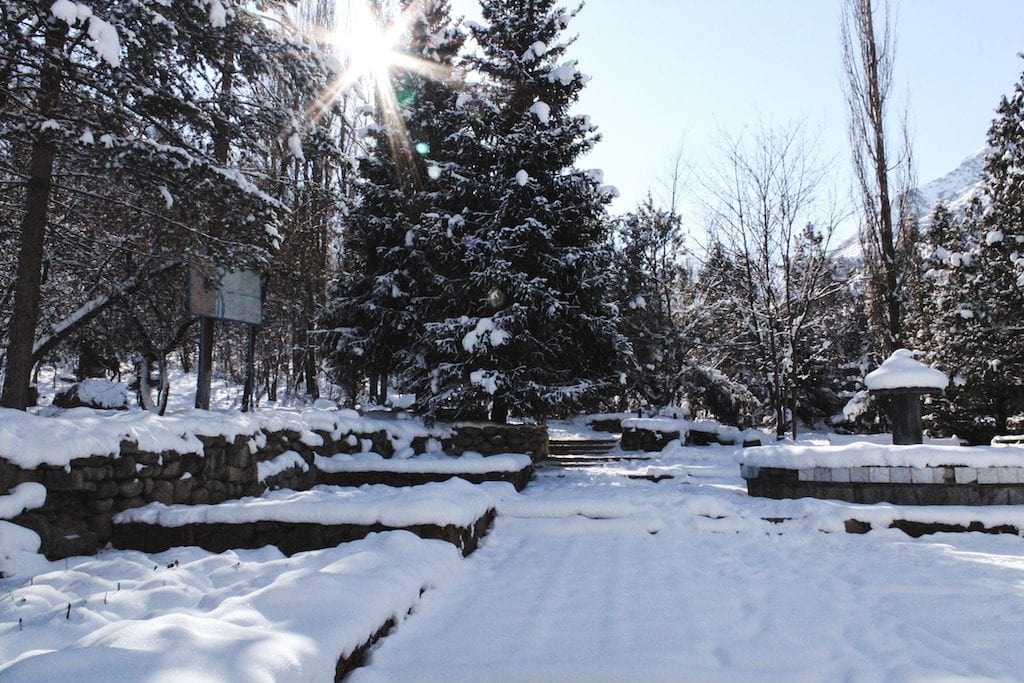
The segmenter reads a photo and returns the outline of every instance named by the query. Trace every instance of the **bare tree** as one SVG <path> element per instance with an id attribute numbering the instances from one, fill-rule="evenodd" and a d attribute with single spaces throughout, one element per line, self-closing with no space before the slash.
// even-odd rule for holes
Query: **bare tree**
<path id="1" fill-rule="evenodd" d="M 908 128 L 904 119 L 901 131 L 902 150 L 894 155 L 889 147 L 888 112 L 891 98 L 895 44 L 891 14 L 887 0 L 845 0 L 841 35 L 850 139 L 854 169 L 863 211 L 861 237 L 869 280 L 870 317 L 881 341 L 880 347 L 888 353 L 902 346 L 904 335 L 903 286 L 909 271 L 908 260 L 912 250 L 912 232 L 916 226 L 909 205 L 913 180 Z"/>
<path id="2" fill-rule="evenodd" d="M 735 265 L 727 292 L 729 310 L 743 322 L 738 340 L 741 351 L 756 367 L 780 437 L 790 424 L 795 438 L 798 385 L 804 367 L 826 349 L 827 339 L 821 329 L 827 314 L 826 300 L 840 287 L 830 275 L 829 239 L 842 217 L 828 172 L 829 166 L 815 151 L 816 143 L 806 137 L 801 123 L 772 130 L 763 126 L 736 139 L 723 134 L 721 160 L 715 166 L 707 182 L 709 223 L 712 239 Z"/>

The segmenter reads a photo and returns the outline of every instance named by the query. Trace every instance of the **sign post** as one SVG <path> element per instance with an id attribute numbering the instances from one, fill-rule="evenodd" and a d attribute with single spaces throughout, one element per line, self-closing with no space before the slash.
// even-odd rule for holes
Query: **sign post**
<path id="1" fill-rule="evenodd" d="M 262 285 L 259 273 L 252 271 L 230 271 L 223 267 L 193 262 L 189 275 L 189 304 L 191 315 L 200 317 L 200 342 L 197 387 L 195 405 L 197 409 L 209 410 L 213 346 L 215 321 L 221 320 L 245 323 L 248 327 L 246 364 L 247 370 L 242 409 L 248 412 L 252 407 L 252 394 L 254 383 L 254 360 L 255 330 L 262 322 Z"/>

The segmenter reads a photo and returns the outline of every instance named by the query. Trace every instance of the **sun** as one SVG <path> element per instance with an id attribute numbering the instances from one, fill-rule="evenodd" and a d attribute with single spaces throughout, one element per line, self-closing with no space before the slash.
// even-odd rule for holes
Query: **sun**
<path id="1" fill-rule="evenodd" d="M 422 142 L 410 140 L 402 111 L 410 102 L 403 93 L 396 93 L 396 82 L 401 73 L 414 74 L 437 81 L 446 81 L 452 78 L 451 70 L 435 61 L 410 54 L 402 50 L 418 17 L 423 15 L 423 0 L 409 3 L 404 10 L 386 22 L 371 8 L 371 0 L 336 0 L 335 25 L 327 39 L 333 47 L 339 68 L 333 80 L 310 109 L 310 118 L 315 120 L 327 112 L 333 102 L 359 83 L 364 84 L 386 126 L 393 157 L 400 166 L 411 167 L 413 158 L 428 155 L 421 149 Z"/>
<path id="2" fill-rule="evenodd" d="M 402 13 L 389 26 L 383 27 L 366 0 L 337 0 L 336 25 L 332 37 L 335 51 L 345 64 L 345 69 L 338 77 L 334 87 L 338 93 L 343 92 L 360 80 L 369 77 L 375 87 L 379 87 L 387 83 L 390 69 L 402 61 L 402 56 L 396 49 L 404 32 L 408 29 L 410 19 L 408 11 Z"/>

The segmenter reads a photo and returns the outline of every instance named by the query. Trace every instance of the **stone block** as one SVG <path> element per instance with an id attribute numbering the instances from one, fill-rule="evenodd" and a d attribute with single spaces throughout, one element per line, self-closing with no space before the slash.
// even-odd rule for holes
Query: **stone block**
<path id="1" fill-rule="evenodd" d="M 953 468 L 949 467 L 937 467 L 932 469 L 933 483 L 938 484 L 954 483 L 955 479 Z"/>
<path id="2" fill-rule="evenodd" d="M 131 455 L 123 455 L 119 458 L 114 460 L 112 464 L 113 472 L 114 477 L 118 479 L 126 479 L 133 478 L 136 472 L 135 468 L 136 462 L 135 458 Z"/>
<path id="3" fill-rule="evenodd" d="M 741 465 L 741 476 L 745 479 L 756 479 L 759 475 L 759 468 L 757 467 L 745 465 Z"/>
<path id="4" fill-rule="evenodd" d="M 154 501 L 169 505 L 173 503 L 173 499 L 174 487 L 171 481 L 164 480 L 157 480 L 154 483 L 152 492 L 149 497 Z"/>
<path id="5" fill-rule="evenodd" d="M 890 483 L 895 484 L 908 484 L 912 483 L 912 477 L 910 468 L 906 467 L 892 467 L 889 472 L 890 478 Z"/>
<path id="6" fill-rule="evenodd" d="M 1021 469 L 1012 467 L 1001 467 L 997 469 L 997 473 L 998 483 L 1003 484 L 1016 484 L 1021 483 L 1020 477 Z"/>
<path id="7" fill-rule="evenodd" d="M 849 483 L 851 480 L 851 468 L 841 468 L 832 468 L 832 481 L 840 483 Z"/>
<path id="8" fill-rule="evenodd" d="M 911 476 L 911 482 L 915 484 L 930 484 L 934 483 L 932 471 L 930 468 L 910 468 Z"/>
<path id="9" fill-rule="evenodd" d="M 90 507 L 94 513 L 106 513 L 113 510 L 115 502 L 113 497 L 106 497 L 102 498 L 97 498 L 90 502 Z"/>
<path id="10" fill-rule="evenodd" d="M 174 503 L 179 504 L 189 504 L 195 483 L 195 478 L 176 479 L 173 483 L 173 495 Z"/>
<path id="11" fill-rule="evenodd" d="M 165 460 L 160 472 L 159 476 L 166 479 L 175 479 L 181 476 L 183 469 L 183 465 L 180 458 L 170 458 Z"/>
<path id="12" fill-rule="evenodd" d="M 226 457 L 226 462 L 228 466 L 240 469 L 247 467 L 250 463 L 252 457 L 247 448 L 239 448 L 228 453 Z"/>
<path id="13" fill-rule="evenodd" d="M 798 470 L 798 481 L 814 481 L 814 469 L 809 468 Z"/>
<path id="14" fill-rule="evenodd" d="M 869 468 L 867 467 L 854 467 L 850 469 L 850 477 L 851 483 L 870 483 Z"/>
<path id="15" fill-rule="evenodd" d="M 999 476 L 998 470 L 1003 468 L 987 467 L 977 469 L 977 482 L 980 484 L 999 484 L 998 474 Z"/>
<path id="16" fill-rule="evenodd" d="M 869 467 L 869 481 L 872 483 L 890 483 L 891 474 L 890 473 L 891 468 L 887 467 Z"/>
<path id="17" fill-rule="evenodd" d="M 976 483 L 978 479 L 978 471 L 976 468 L 964 467 L 956 467 L 954 470 L 955 483 L 959 484 Z"/>
<path id="18" fill-rule="evenodd" d="M 832 468 L 824 467 L 816 467 L 813 471 L 813 480 L 821 482 L 832 482 Z"/>
<path id="19" fill-rule="evenodd" d="M 159 454 L 147 452 L 142 452 L 140 451 L 133 456 L 137 463 L 152 466 L 158 464 L 160 458 Z"/>
<path id="20" fill-rule="evenodd" d="M 97 487 L 96 483 L 88 480 L 85 474 L 82 470 L 77 470 L 73 469 L 70 474 L 69 480 L 71 489 L 77 491 L 95 491 Z"/>
<path id="21" fill-rule="evenodd" d="M 120 496 L 124 498 L 132 498 L 142 495 L 144 489 L 144 485 L 142 481 L 138 479 L 133 479 L 133 480 L 122 482 L 118 488 Z"/>
<path id="22" fill-rule="evenodd" d="M 111 479 L 105 480 L 97 483 L 96 496 L 98 498 L 112 498 L 118 494 L 119 488 L 116 482 Z"/>

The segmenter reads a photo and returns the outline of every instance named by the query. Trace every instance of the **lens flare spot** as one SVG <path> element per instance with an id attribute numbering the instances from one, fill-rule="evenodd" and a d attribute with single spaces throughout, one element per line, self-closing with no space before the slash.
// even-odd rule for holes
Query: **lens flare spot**
<path id="1" fill-rule="evenodd" d="M 415 148 L 416 152 L 424 156 L 428 155 L 430 151 L 430 147 L 428 143 L 420 141 L 416 143 Z"/>
<path id="2" fill-rule="evenodd" d="M 499 288 L 492 288 L 487 295 L 488 304 L 495 309 L 499 309 L 505 305 L 506 298 L 504 292 Z"/>

